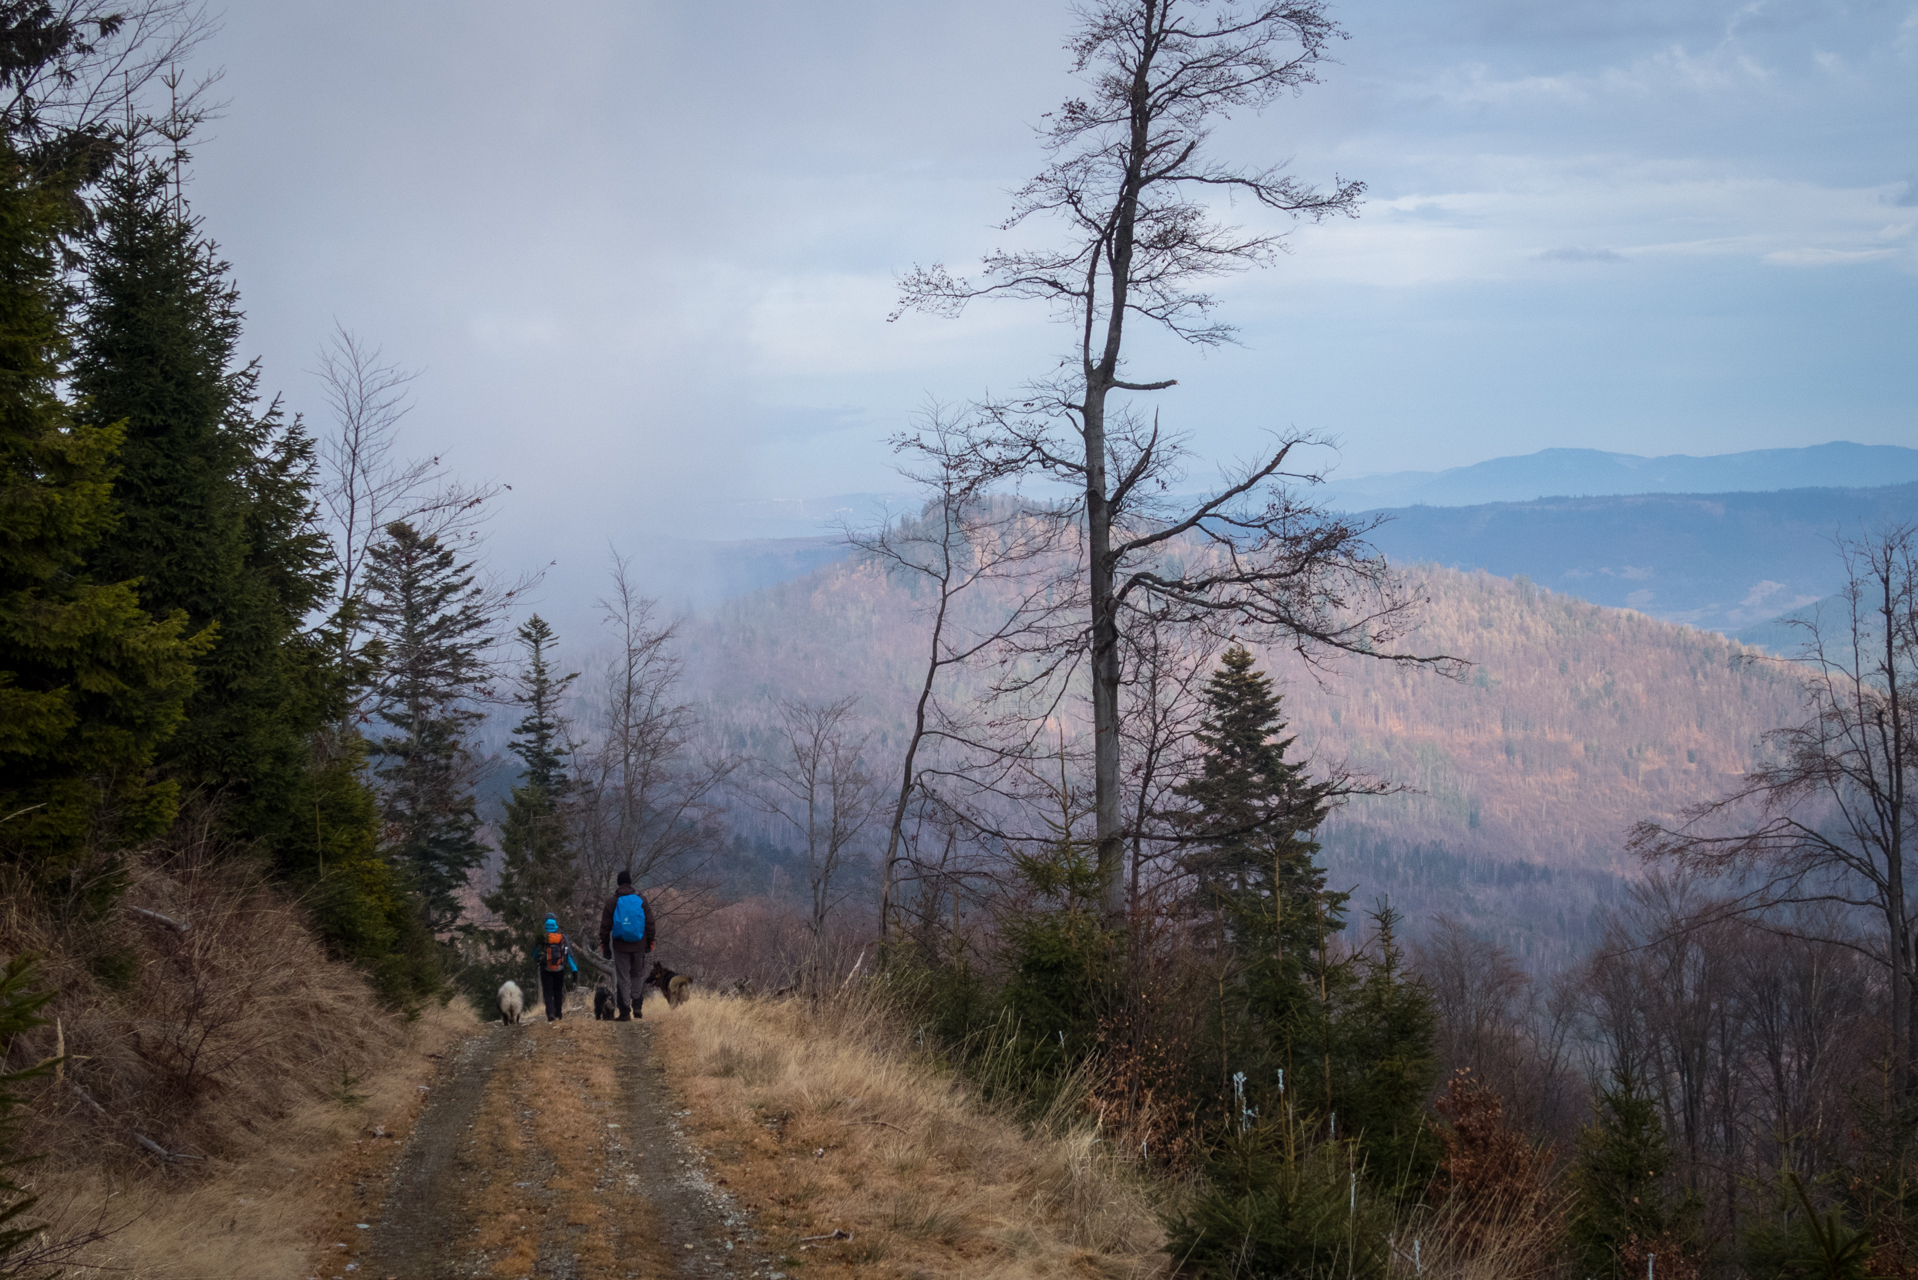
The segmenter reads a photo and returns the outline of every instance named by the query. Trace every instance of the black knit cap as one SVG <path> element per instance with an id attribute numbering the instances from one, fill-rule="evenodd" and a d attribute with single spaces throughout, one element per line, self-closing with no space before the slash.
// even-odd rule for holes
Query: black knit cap
<path id="1" fill-rule="evenodd" d="M 633 881 L 629 870 L 622 870 L 618 873 L 617 880 L 617 884 L 623 886 L 630 886 Z"/>

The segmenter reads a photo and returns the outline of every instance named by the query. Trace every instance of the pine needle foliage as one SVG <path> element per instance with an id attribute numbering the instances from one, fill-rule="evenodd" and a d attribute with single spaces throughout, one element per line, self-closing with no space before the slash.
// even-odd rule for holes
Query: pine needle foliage
<path id="1" fill-rule="evenodd" d="M 1688 1194 L 1672 1185 L 1673 1155 L 1654 1102 L 1632 1077 L 1620 1073 L 1595 1098 L 1595 1121 L 1579 1134 L 1571 1178 L 1576 1204 L 1568 1219 L 1567 1241 L 1581 1273 L 1601 1280 L 1638 1275 L 1646 1252 L 1661 1253 L 1673 1264 L 1693 1249 L 1698 1206 Z"/>
<path id="2" fill-rule="evenodd" d="M 123 424 L 124 438 L 115 485 L 121 532 L 98 551 L 96 571 L 110 578 L 136 580 L 143 605 L 159 615 L 179 611 L 211 640 L 180 730 L 162 751 L 162 764 L 185 787 L 221 795 L 220 815 L 232 834 L 276 847 L 299 841 L 309 824 L 296 800 L 311 759 L 310 739 L 336 711 L 343 689 L 330 652 L 305 630 L 304 620 L 329 593 L 324 538 L 316 526 L 314 446 L 298 419 L 288 421 L 275 402 L 256 415 L 258 368 L 238 361 L 242 315 L 228 267 L 177 192 L 179 155 L 158 162 L 129 142 L 104 181 L 96 221 L 84 244 L 84 270 L 77 291 L 74 384 L 96 416 Z"/>
<path id="3" fill-rule="evenodd" d="M 184 613 L 155 618 L 142 608 L 133 582 L 97 580 L 94 559 L 118 526 L 111 488 L 124 429 L 78 422 L 57 394 L 66 353 L 55 289 L 57 240 L 71 227 L 71 191 L 35 182 L 10 146 L 0 142 L 0 494 L 0 742 L 0 854 L 28 865 L 40 884 L 100 885 L 112 879 L 82 873 L 90 859 L 164 831 L 178 810 L 178 785 L 150 773 L 157 750 L 179 728 L 208 637 L 187 638 Z"/>
<path id="4" fill-rule="evenodd" d="M 482 901 L 502 918 L 501 944 L 516 959 L 533 953 L 541 922 L 547 914 L 560 913 L 573 894 L 577 875 L 568 838 L 566 805 L 573 789 L 564 765 L 569 752 L 558 703 L 579 673 L 557 674 L 549 657 L 558 639 L 548 623 L 536 614 L 515 632 L 525 654 L 513 700 L 525 710 L 509 747 L 525 767 L 522 779 L 510 792 L 501 829 L 502 870 L 498 890 Z"/>
<path id="5" fill-rule="evenodd" d="M 372 743 L 381 784 L 386 854 L 409 878 L 422 900 L 425 921 L 436 934 L 454 928 L 463 913 L 457 895 L 486 854 L 479 841 L 468 737 L 482 716 L 471 700 L 482 691 L 492 618 L 472 564 L 406 522 L 394 522 L 368 557 L 366 623 L 373 634 L 380 674 L 376 716 L 390 731 Z"/>
<path id="6" fill-rule="evenodd" d="M 1246 1111 L 1223 1132 L 1207 1159 L 1205 1185 L 1167 1219 L 1168 1251 L 1182 1274 L 1209 1277 L 1286 1277 L 1301 1280 L 1380 1280 L 1388 1274 L 1387 1236 L 1391 1217 L 1374 1195 L 1357 1142 L 1315 1140 L 1309 1135 L 1320 1129 L 1318 1116 L 1294 1114 L 1288 1103 L 1280 1103 L 1266 1116 Z"/>

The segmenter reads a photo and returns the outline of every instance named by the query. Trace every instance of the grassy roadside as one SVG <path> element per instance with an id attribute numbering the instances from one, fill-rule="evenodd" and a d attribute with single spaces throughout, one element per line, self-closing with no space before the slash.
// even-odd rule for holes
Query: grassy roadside
<path id="1" fill-rule="evenodd" d="M 1145 1277 L 1164 1270 L 1163 1233 L 1144 1185 L 1106 1157 L 1093 1134 L 1081 1128 L 1059 1133 L 1030 1132 L 981 1104 L 965 1087 L 910 1048 L 905 1035 L 880 1008 L 854 1003 L 825 1003 L 696 997 L 677 1011 L 649 1003 L 647 1021 L 656 1022 L 657 1050 L 672 1086 L 690 1112 L 683 1123 L 711 1161 L 713 1175 L 755 1214 L 769 1250 L 806 1275 L 919 1278 L 1094 1275 Z M 806 1242 L 839 1230 L 853 1237 Z"/>
<path id="2" fill-rule="evenodd" d="M 168 1172 L 134 1159 L 53 1171 L 37 1180 L 42 1210 L 58 1214 L 61 1224 L 118 1227 L 65 1273 L 73 1280 L 175 1280 L 223 1277 L 274 1280 L 311 1276 L 314 1247 L 363 1201 L 377 1202 L 376 1180 L 423 1106 L 424 1092 L 450 1045 L 479 1026 L 466 1001 L 432 1007 L 410 1024 L 380 1013 L 365 1016 L 393 1024 L 391 1044 L 379 1067 L 332 1098 L 309 1100 L 261 1128 L 249 1150 L 190 1172 Z"/>

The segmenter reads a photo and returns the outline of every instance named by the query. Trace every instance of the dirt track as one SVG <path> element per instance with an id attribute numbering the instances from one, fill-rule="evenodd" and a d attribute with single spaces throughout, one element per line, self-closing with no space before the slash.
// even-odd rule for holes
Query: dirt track
<path id="1" fill-rule="evenodd" d="M 659 1068 L 651 1060 L 651 1026 L 596 1022 L 583 1009 L 556 1024 L 532 1017 L 522 1027 L 491 1026 L 452 1053 L 385 1180 L 385 1194 L 375 1215 L 326 1244 L 315 1274 L 355 1280 L 370 1276 L 414 1280 L 478 1277 L 775 1277 L 781 1274 L 754 1243 L 749 1219 L 707 1180 L 701 1160 L 683 1139 Z"/>

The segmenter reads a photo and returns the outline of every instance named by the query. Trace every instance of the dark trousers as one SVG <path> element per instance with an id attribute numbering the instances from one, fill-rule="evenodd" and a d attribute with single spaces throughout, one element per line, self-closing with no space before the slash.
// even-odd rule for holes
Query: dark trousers
<path id="1" fill-rule="evenodd" d="M 639 1014 L 643 993 L 643 979 L 646 957 L 644 952 L 622 953 L 615 948 L 612 957 L 615 975 L 616 1003 L 621 1010 L 631 1009 L 634 1014 Z"/>
<path id="2" fill-rule="evenodd" d="M 549 971 L 543 967 L 540 970 L 540 981 L 547 1017 L 551 1020 L 557 1020 L 563 1016 L 565 973 Z"/>

